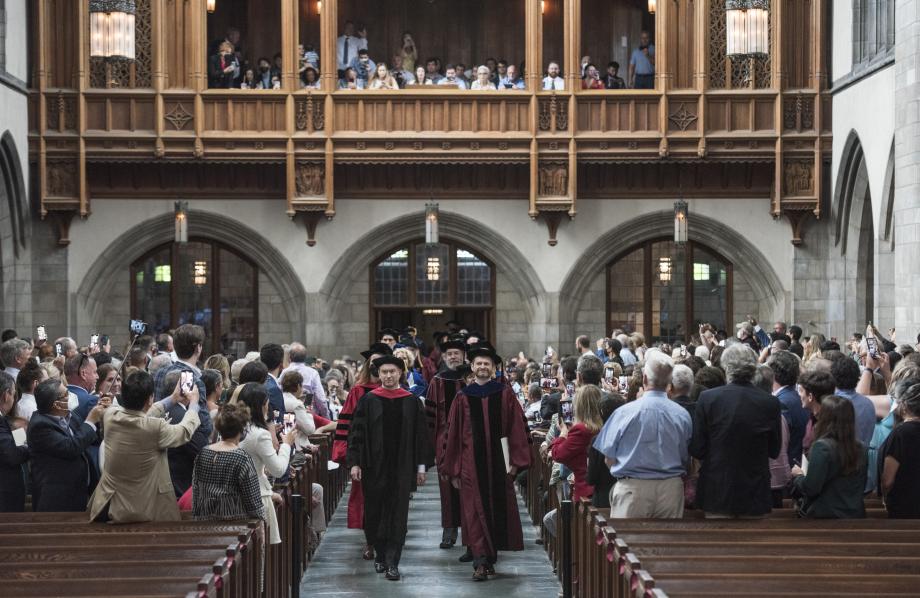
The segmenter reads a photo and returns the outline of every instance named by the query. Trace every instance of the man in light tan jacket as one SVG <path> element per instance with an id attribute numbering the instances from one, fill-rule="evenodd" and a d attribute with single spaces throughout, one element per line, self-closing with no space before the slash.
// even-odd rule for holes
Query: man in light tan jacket
<path id="1" fill-rule="evenodd" d="M 180 514 L 171 480 L 166 449 L 186 445 L 199 425 L 198 408 L 198 391 L 195 384 L 183 385 L 181 378 L 171 396 L 153 404 L 154 388 L 153 378 L 145 371 L 130 374 L 123 384 L 119 408 L 107 410 L 103 419 L 104 439 L 104 453 L 102 477 L 90 501 L 90 520 L 117 523 L 180 520 Z M 171 425 L 164 418 L 167 411 L 176 402 L 186 406 L 187 410 L 179 424 Z"/>

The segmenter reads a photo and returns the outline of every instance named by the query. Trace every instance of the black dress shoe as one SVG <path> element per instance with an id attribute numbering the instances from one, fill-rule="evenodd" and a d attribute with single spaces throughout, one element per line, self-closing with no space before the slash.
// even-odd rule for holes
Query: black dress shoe
<path id="1" fill-rule="evenodd" d="M 386 572 L 385 577 L 387 580 L 396 581 L 400 580 L 401 576 L 399 571 L 397 567 L 389 567 Z"/>
<path id="2" fill-rule="evenodd" d="M 375 556 L 374 548 L 370 545 L 366 545 L 362 555 L 364 560 L 373 560 Z"/>
<path id="3" fill-rule="evenodd" d="M 467 550 L 464 555 L 458 558 L 459 562 L 466 563 L 471 562 L 474 560 L 474 556 L 469 548 L 467 548 Z"/>
<path id="4" fill-rule="evenodd" d="M 488 576 L 492 576 L 496 575 L 496 572 L 494 568 L 494 565 L 489 564 L 485 565 L 484 564 L 485 571 Z"/>
<path id="5" fill-rule="evenodd" d="M 442 539 L 439 545 L 439 548 L 444 549 L 449 549 L 453 548 L 456 542 L 457 536 L 456 528 L 453 529 L 449 528 L 444 528 L 442 535 Z"/>
<path id="6" fill-rule="evenodd" d="M 376 562 L 375 561 L 374 566 L 376 573 L 380 574 L 386 572 L 387 568 L 386 563 Z"/>
<path id="7" fill-rule="evenodd" d="M 478 582 L 483 581 L 488 581 L 488 576 L 485 566 L 479 566 L 474 572 L 472 578 L 473 580 Z"/>

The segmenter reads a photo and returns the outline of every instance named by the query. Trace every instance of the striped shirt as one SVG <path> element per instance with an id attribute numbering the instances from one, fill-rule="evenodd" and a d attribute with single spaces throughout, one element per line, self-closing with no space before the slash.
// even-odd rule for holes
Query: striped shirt
<path id="1" fill-rule="evenodd" d="M 242 448 L 229 451 L 217 451 L 205 446 L 195 459 L 192 488 L 193 516 L 196 520 L 235 520 L 251 518 L 267 519 L 260 491 L 259 481 L 251 458 Z"/>

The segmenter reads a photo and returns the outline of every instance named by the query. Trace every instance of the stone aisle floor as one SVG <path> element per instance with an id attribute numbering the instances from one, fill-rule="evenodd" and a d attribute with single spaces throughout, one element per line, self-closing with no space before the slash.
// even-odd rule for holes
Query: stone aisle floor
<path id="1" fill-rule="evenodd" d="M 496 567 L 498 574 L 486 582 L 472 582 L 472 565 L 457 562 L 464 550 L 459 545 L 451 550 L 441 550 L 438 546 L 441 536 L 438 485 L 432 481 L 433 471 L 428 483 L 417 492 L 410 505 L 407 541 L 400 564 L 401 582 L 388 581 L 374 572 L 372 562 L 362 560 L 363 534 L 362 530 L 349 530 L 346 526 L 347 494 L 343 497 L 315 558 L 303 577 L 300 595 L 304 597 L 321 597 L 454 598 L 498 596 L 505 598 L 557 598 L 559 586 L 542 546 L 535 544 L 536 529 L 532 526 L 520 500 L 519 505 L 524 533 L 525 551 L 500 553 Z"/>

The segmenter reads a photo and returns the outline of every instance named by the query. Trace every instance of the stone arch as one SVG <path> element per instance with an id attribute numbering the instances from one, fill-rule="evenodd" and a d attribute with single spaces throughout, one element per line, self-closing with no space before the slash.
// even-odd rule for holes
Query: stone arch
<path id="1" fill-rule="evenodd" d="M 875 316 L 875 299 L 876 237 L 874 233 L 872 201 L 868 174 L 863 147 L 857 133 L 851 130 L 844 145 L 835 188 L 834 203 L 835 243 L 843 262 L 843 314 L 846 325 L 859 327 Z M 881 236 L 883 227 L 878 229 Z"/>
<path id="2" fill-rule="evenodd" d="M 28 230 L 26 223 L 28 212 L 28 203 L 21 163 L 14 139 L 10 131 L 5 131 L 0 138 L 0 293 L 0 315 L 8 325 L 18 325 L 32 309 L 30 292 L 31 286 L 31 269 L 24 254 L 28 246 Z"/>
<path id="3" fill-rule="evenodd" d="M 552 307 L 547 305 L 546 292 L 535 270 L 524 254 L 505 237 L 491 228 L 460 214 L 442 209 L 439 213 L 439 228 L 441 235 L 473 248 L 493 264 L 497 283 L 496 304 L 498 348 L 514 346 L 515 352 L 522 347 L 539 346 L 545 342 L 549 333 L 547 323 L 554 318 Z M 319 291 L 319 302 L 316 307 L 318 317 L 324 317 L 328 327 L 307 336 L 319 339 L 319 344 L 324 345 L 341 336 L 341 323 L 350 319 L 346 310 L 368 313 L 368 307 L 364 301 L 350 301 L 350 295 L 355 288 L 364 289 L 368 283 L 368 269 L 374 261 L 393 246 L 416 239 L 422 234 L 425 214 L 423 210 L 398 217 L 382 223 L 354 241 L 331 267 Z M 502 314 L 507 313 L 511 308 L 523 313 L 515 324 L 516 337 L 502 333 Z M 367 342 L 361 334 L 349 336 L 351 343 Z M 511 292 L 517 296 L 516 301 L 509 298 Z M 367 326 L 362 317 L 361 326 Z"/>
<path id="4" fill-rule="evenodd" d="M 255 230 L 238 221 L 221 214 L 198 210 L 188 210 L 188 236 L 227 242 L 230 238 L 234 247 L 249 258 L 276 289 L 290 328 L 286 336 L 293 339 L 303 338 L 306 327 L 306 305 L 305 290 L 300 279 L 283 254 Z M 128 282 L 117 280 L 131 264 L 155 247 L 174 236 L 174 215 L 167 213 L 138 224 L 121 235 L 106 247 L 92 265 L 78 288 L 73 306 L 76 312 L 73 319 L 78 330 L 99 321 L 104 306 L 106 294 L 119 285 Z"/>
<path id="5" fill-rule="evenodd" d="M 603 278 L 606 265 L 628 248 L 645 241 L 673 234 L 674 218 L 673 210 L 648 213 L 624 222 L 602 235 L 584 251 L 571 267 L 565 277 L 559 299 L 561 336 L 566 339 L 573 334 L 577 316 L 583 300 L 599 276 Z M 692 212 L 689 221 L 689 238 L 713 249 L 732 261 L 736 272 L 757 274 L 746 277 L 755 296 L 772 302 L 780 312 L 774 315 L 786 317 L 785 290 L 778 276 L 770 263 L 758 248 L 733 229 L 714 219 Z"/>

